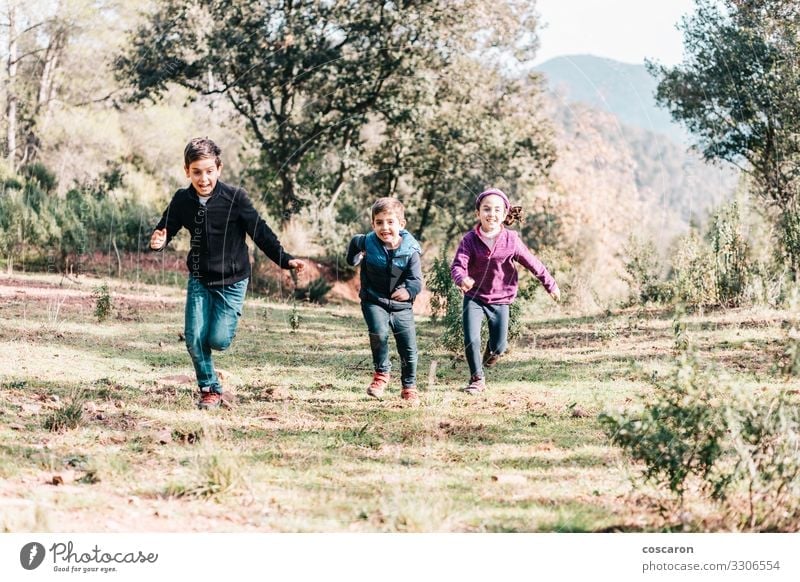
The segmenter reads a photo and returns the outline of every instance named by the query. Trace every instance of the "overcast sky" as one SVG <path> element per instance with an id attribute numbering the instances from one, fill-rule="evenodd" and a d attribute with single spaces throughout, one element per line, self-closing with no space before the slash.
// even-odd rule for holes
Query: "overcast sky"
<path id="1" fill-rule="evenodd" d="M 674 65 L 682 60 L 682 35 L 675 27 L 683 15 L 693 12 L 694 0 L 537 0 L 537 9 L 546 28 L 540 28 L 541 45 L 535 63 L 538 64 L 556 56 L 578 54 L 590 54 L 613 59 L 628 63 L 643 63 L 645 58 L 651 58 L 667 65 Z"/>

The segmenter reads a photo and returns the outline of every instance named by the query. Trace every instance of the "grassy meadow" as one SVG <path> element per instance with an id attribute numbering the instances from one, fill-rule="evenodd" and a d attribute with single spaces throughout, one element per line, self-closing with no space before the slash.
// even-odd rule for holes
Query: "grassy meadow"
<path id="1" fill-rule="evenodd" d="M 108 321 L 97 323 L 93 290 L 102 281 L 82 276 L 79 283 L 51 275 L 2 275 L 0 284 L 0 527 L 4 531 L 204 532 L 251 531 L 298 532 L 560 532 L 715 530 L 714 510 L 695 498 L 678 518 L 660 513 L 661 493 L 649 487 L 633 486 L 638 469 L 610 444 L 597 419 L 600 412 L 634 405 L 649 390 L 648 375 L 669 373 L 673 359 L 672 313 L 632 308 L 589 317 L 546 302 L 526 312 L 525 331 L 508 356 L 488 374 L 489 391 L 477 397 L 458 392 L 469 376 L 466 365 L 435 346 L 439 327 L 419 316 L 421 408 L 407 408 L 400 400 L 397 376 L 383 401 L 372 400 L 364 393 L 372 372 L 366 329 L 357 305 L 298 306 L 299 327 L 291 329 L 292 304 L 249 296 L 232 350 L 215 357 L 227 390 L 236 397 L 231 407 L 213 411 L 196 410 L 192 365 L 182 340 L 184 288 L 109 281 L 113 310 Z M 792 387 L 774 368 L 786 340 L 785 312 L 756 308 L 687 315 L 687 330 L 702 356 L 739 385 L 758 390 Z M 399 369 L 393 342 L 393 364 Z"/>

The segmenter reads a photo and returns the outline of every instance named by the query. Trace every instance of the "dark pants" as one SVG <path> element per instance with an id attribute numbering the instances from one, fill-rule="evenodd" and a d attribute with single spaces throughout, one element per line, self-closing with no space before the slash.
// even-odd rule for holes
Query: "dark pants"
<path id="1" fill-rule="evenodd" d="M 229 347 L 234 337 L 243 306 L 248 283 L 248 278 L 231 285 L 209 288 L 190 276 L 187 288 L 185 319 L 185 339 L 187 348 L 193 362 L 200 390 L 221 393 L 222 389 L 215 371 L 211 354 L 212 350 L 223 351 Z"/>
<path id="2" fill-rule="evenodd" d="M 482 344 L 480 334 L 482 321 L 485 316 L 488 320 L 489 333 L 488 350 L 499 355 L 507 350 L 507 344 L 509 320 L 509 304 L 486 304 L 476 299 L 465 296 L 463 304 L 463 327 L 466 356 L 470 370 L 471 376 L 484 377 L 482 362 Z"/>
<path id="3" fill-rule="evenodd" d="M 375 371 L 387 373 L 392 369 L 389 357 L 388 340 L 390 329 L 394 335 L 401 364 L 401 381 L 403 387 L 416 386 L 416 370 L 418 357 L 415 326 L 413 311 L 409 309 L 398 311 L 390 311 L 379 305 L 367 302 L 362 302 L 361 307 L 369 332 L 370 343 Z"/>

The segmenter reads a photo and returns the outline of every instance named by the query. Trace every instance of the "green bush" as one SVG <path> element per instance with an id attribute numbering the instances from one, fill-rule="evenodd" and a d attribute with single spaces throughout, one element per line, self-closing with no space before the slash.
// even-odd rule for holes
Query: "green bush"
<path id="1" fill-rule="evenodd" d="M 715 261 L 715 278 L 717 299 L 721 304 L 731 306 L 739 306 L 744 302 L 748 288 L 749 276 L 752 269 L 749 248 L 742 232 L 742 222 L 740 208 L 737 203 L 733 202 L 720 210 L 713 218 L 709 232 L 710 239 Z"/>
<path id="2" fill-rule="evenodd" d="M 668 278 L 671 298 L 675 301 L 693 307 L 700 307 L 706 305 L 715 305 L 718 301 L 716 290 L 715 267 L 715 260 L 709 245 L 693 230 L 678 241 L 676 250 L 673 254 L 670 274 Z"/>
<path id="3" fill-rule="evenodd" d="M 426 278 L 426 284 L 431 293 L 432 322 L 441 324 L 443 328 L 438 343 L 447 350 L 454 353 L 461 353 L 464 349 L 464 341 L 462 319 L 463 294 L 453 282 L 450 273 L 450 261 L 444 250 L 441 255 L 435 258 L 431 269 Z"/>
<path id="4" fill-rule="evenodd" d="M 112 307 L 112 302 L 110 292 L 107 284 L 105 283 L 95 289 L 93 295 L 95 299 L 95 309 L 94 314 L 98 321 L 101 322 L 105 321 L 111 315 Z"/>
<path id="5" fill-rule="evenodd" d="M 755 531 L 800 531 L 800 415 L 797 404 L 782 393 L 767 399 L 743 390 L 734 390 L 713 370 L 704 368 L 685 337 L 685 327 L 677 318 L 675 322 L 677 354 L 675 368 L 665 381 L 653 379 L 654 391 L 639 409 L 601 414 L 600 421 L 611 441 L 625 450 L 633 459 L 643 462 L 642 478 L 670 492 L 682 506 L 690 485 L 696 483 L 699 491 L 724 510 L 724 515 L 734 529 Z"/>
<path id="6" fill-rule="evenodd" d="M 631 236 L 624 248 L 625 258 L 624 266 L 625 272 L 623 278 L 628 284 L 631 290 L 630 305 L 644 305 L 651 302 L 661 302 L 667 300 L 668 296 L 660 277 L 661 268 L 659 264 L 655 247 L 652 241 L 642 240 L 635 236 Z"/>

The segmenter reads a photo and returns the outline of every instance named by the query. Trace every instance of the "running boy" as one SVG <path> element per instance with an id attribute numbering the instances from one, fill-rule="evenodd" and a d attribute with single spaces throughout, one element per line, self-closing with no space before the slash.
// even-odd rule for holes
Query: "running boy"
<path id="1" fill-rule="evenodd" d="M 366 235 L 356 235 L 350 242 L 347 253 L 347 262 L 354 266 L 362 262 L 360 295 L 362 312 L 368 328 L 374 368 L 374 377 L 367 390 L 367 395 L 381 399 L 389 382 L 391 367 L 388 348 L 389 330 L 393 332 L 401 362 L 401 398 L 413 406 L 419 406 L 419 399 L 416 383 L 416 371 L 418 358 L 416 336 L 412 304 L 422 288 L 422 276 L 420 258 L 420 246 L 413 236 L 405 229 L 404 207 L 400 201 L 394 198 L 379 198 L 373 205 L 371 212 L 373 231 Z"/>
<path id="2" fill-rule="evenodd" d="M 223 389 L 217 376 L 212 359 L 211 350 L 224 351 L 229 347 L 234 337 L 244 301 L 251 270 L 246 235 L 272 260 L 285 269 L 304 270 L 304 263 L 285 252 L 276 236 L 259 215 L 244 190 L 219 181 L 223 165 L 220 157 L 221 149 L 208 138 L 193 138 L 184 149 L 184 170 L 191 184 L 175 193 L 151 236 L 150 249 L 161 251 L 183 227 L 191 233 L 190 250 L 186 260 L 189 271 L 185 313 L 185 342 L 195 368 L 200 393 L 198 405 L 201 409 L 217 408 L 222 402 Z"/>

